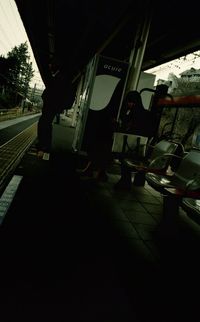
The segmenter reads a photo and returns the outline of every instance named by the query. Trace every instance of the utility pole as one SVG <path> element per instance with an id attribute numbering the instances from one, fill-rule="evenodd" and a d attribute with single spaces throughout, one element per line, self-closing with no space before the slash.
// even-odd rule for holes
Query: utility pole
<path id="1" fill-rule="evenodd" d="M 36 89 L 37 84 L 35 82 L 33 89 L 32 87 L 31 100 L 33 102 L 35 97 Z"/>

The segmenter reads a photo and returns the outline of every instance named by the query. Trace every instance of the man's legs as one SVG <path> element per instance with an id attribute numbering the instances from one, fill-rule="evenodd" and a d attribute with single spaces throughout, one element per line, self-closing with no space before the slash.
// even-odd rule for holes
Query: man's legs
<path id="1" fill-rule="evenodd" d="M 131 185 L 132 183 L 131 178 L 132 176 L 131 169 L 126 166 L 124 162 L 124 160 L 122 160 L 121 163 L 121 176 L 120 180 L 116 183 L 114 188 L 117 189 L 127 190 L 131 190 Z"/>
<path id="2" fill-rule="evenodd" d="M 56 119 L 55 124 L 60 124 L 60 113 L 56 113 Z"/>
<path id="3" fill-rule="evenodd" d="M 38 150 L 42 150 L 44 152 L 50 152 L 51 148 L 52 140 L 52 123 L 55 116 L 55 113 L 46 109 L 45 108 L 42 112 L 42 114 L 38 122 L 37 132 L 38 140 Z"/>

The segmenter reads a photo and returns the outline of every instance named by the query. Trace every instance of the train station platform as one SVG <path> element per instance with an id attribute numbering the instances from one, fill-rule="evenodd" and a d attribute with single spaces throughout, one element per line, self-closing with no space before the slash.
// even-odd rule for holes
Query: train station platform
<path id="1" fill-rule="evenodd" d="M 174 227 L 174 234 L 168 236 L 160 234 L 159 225 L 162 219 L 162 196 L 146 184 L 142 187 L 133 186 L 130 192 L 114 191 L 114 185 L 119 178 L 119 168 L 114 162 L 108 170 L 108 182 L 99 182 L 93 179 L 83 180 L 77 173 L 76 169 L 85 161 L 83 157 L 73 152 L 72 145 L 74 130 L 70 125 L 70 119 L 64 119 L 59 125 L 55 124 L 53 131 L 53 149 L 49 161 L 38 159 L 35 152 L 35 142 L 30 146 L 15 171 L 14 177 L 19 179 L 19 187 L 0 227 L 1 263 L 1 304 L 0 321 L 75 321 L 108 322 L 195 321 L 198 313 L 199 271 L 199 246 L 200 230 L 198 225 L 188 218 L 184 211 L 180 210 L 179 220 Z"/>

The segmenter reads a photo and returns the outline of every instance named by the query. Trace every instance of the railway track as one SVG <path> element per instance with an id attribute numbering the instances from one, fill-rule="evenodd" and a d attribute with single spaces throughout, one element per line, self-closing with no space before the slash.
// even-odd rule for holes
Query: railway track
<path id="1" fill-rule="evenodd" d="M 36 138 L 37 134 L 37 122 L 35 122 L 17 135 L 11 139 L 7 142 L 0 146 L 0 192 L 1 194 L 2 190 L 10 177 L 11 176 L 21 160 L 25 153 L 29 148 Z"/>

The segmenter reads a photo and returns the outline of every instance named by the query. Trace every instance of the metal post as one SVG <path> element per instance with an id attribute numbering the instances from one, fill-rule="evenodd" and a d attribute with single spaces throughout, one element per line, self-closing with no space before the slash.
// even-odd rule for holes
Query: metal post
<path id="1" fill-rule="evenodd" d="M 76 100 L 74 108 L 74 110 L 72 118 L 71 126 L 74 127 L 76 126 L 77 122 L 77 116 L 78 110 L 80 106 L 80 97 L 83 84 L 83 74 L 82 76 L 79 83 L 76 95 Z"/>
<path id="2" fill-rule="evenodd" d="M 179 196 L 171 194 L 163 194 L 163 216 L 162 220 L 160 224 L 160 233 L 161 233 L 163 237 L 173 239 L 178 239 L 179 237 L 178 218 L 179 216 L 179 209 L 181 198 L 181 196 Z"/>
<path id="3" fill-rule="evenodd" d="M 138 28 L 134 42 L 134 46 L 130 55 L 129 61 L 130 63 L 130 67 L 129 72 L 126 89 L 126 92 L 137 89 L 138 84 L 142 65 L 142 63 L 145 51 L 151 23 L 153 11 L 152 5 L 151 1 L 149 1 L 146 6 L 146 10 L 144 14 L 145 15 L 141 17 L 141 22 L 138 27 Z"/>

